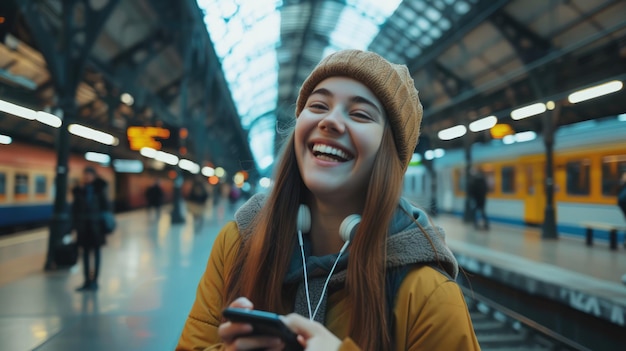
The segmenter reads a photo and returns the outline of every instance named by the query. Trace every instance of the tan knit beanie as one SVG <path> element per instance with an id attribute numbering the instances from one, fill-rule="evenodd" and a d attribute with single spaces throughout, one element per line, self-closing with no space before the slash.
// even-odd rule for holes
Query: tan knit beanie
<path id="1" fill-rule="evenodd" d="M 296 110 L 296 116 L 300 115 L 305 106 L 307 99 L 317 85 L 326 78 L 337 76 L 342 76 L 354 79 L 364 84 L 373 92 L 383 105 L 392 129 L 399 157 L 406 171 L 418 140 L 423 111 L 413 80 L 406 66 L 391 63 L 375 53 L 356 50 L 344 50 L 331 54 L 322 60 L 303 83 L 298 96 Z"/>

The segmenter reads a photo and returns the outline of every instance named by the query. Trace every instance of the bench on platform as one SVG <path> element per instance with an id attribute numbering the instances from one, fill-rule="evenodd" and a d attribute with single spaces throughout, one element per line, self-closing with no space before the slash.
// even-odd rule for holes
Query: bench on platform
<path id="1" fill-rule="evenodd" d="M 609 242 L 611 250 L 617 250 L 617 245 L 618 237 L 617 235 L 618 231 L 626 232 L 626 226 L 615 225 L 606 223 L 598 222 L 582 222 L 580 225 L 586 229 L 586 246 L 593 246 L 593 233 L 594 229 L 601 230 L 605 230 L 609 232 Z M 626 237 L 624 243 L 626 248 Z"/>

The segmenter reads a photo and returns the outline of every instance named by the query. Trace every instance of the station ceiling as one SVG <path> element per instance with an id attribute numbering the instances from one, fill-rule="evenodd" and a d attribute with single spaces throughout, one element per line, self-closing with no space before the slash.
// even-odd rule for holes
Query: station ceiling
<path id="1" fill-rule="evenodd" d="M 124 142 L 127 126 L 161 125 L 176 130 L 187 127 L 190 136 L 183 142 L 189 153 L 185 156 L 201 164 L 210 163 L 234 171 L 242 169 L 256 173 L 267 174 L 283 131 L 292 125 L 298 88 L 317 62 L 330 53 L 347 47 L 375 51 L 395 63 L 406 64 L 415 80 L 425 112 L 419 148 L 461 148 L 469 142 L 484 142 L 492 140 L 488 130 L 445 142 L 436 137 L 439 130 L 493 115 L 517 131 L 542 131 L 546 120 L 538 117 L 515 121 L 509 117 L 510 110 L 536 102 L 556 101 L 557 111 L 550 123 L 559 126 L 626 112 L 625 90 L 577 105 L 567 102 L 567 95 L 576 89 L 614 80 L 626 80 L 626 2 L 617 0 L 342 0 L 231 1 L 227 0 L 65 0 L 2 1 L 0 13 L 5 19 L 0 25 L 0 98 L 36 109 L 58 112 L 59 90 L 63 88 L 63 72 L 71 74 L 73 65 L 64 68 L 54 57 L 69 52 L 71 57 L 85 57 L 75 94 L 78 109 L 73 121 L 111 133 Z M 0 113 L 0 133 L 50 146 L 55 145 L 56 130 L 45 125 Z M 140 154 L 123 147 L 109 148 L 73 136 L 71 144 L 74 151 L 108 151 L 118 158 L 141 158 Z M 120 101 L 123 92 L 134 97 L 132 107 Z M 164 145 L 167 152 L 180 153 L 176 145 Z"/>

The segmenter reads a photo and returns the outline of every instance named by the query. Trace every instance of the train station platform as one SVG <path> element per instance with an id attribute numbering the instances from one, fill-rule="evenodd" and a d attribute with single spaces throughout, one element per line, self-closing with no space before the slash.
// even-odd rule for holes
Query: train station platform
<path id="1" fill-rule="evenodd" d="M 449 246 L 466 272 L 484 277 L 530 294 L 552 300 L 622 327 L 626 327 L 626 286 L 621 281 L 621 276 L 626 274 L 626 250 L 620 245 L 617 250 L 610 250 L 608 243 L 597 243 L 593 246 L 587 246 L 584 240 L 562 237 L 558 239 L 541 239 L 541 229 L 491 223 L 490 231 L 476 230 L 457 216 L 445 215 L 435 219 L 446 232 Z"/>
<path id="2" fill-rule="evenodd" d="M 74 291 L 82 282 L 81 264 L 67 270 L 43 272 L 47 242 L 47 227 L 0 238 L 0 350 L 65 350 L 72 349 L 106 350 L 119 349 L 144 350 L 170 350 L 174 348 L 195 295 L 196 286 L 203 271 L 214 239 L 222 225 L 232 217 L 233 210 L 225 205 L 219 205 L 209 210 L 202 230 L 193 229 L 191 217 L 182 225 L 172 225 L 166 208 L 158 221 L 144 210 L 118 214 L 118 228 L 103 249 L 100 287 L 97 292 L 78 293 Z M 619 282 L 620 276 L 626 272 L 626 253 L 623 248 L 613 252 L 606 246 L 587 247 L 583 242 L 566 239 L 551 241 L 541 240 L 539 229 L 526 229 L 494 224 L 490 231 L 477 231 L 457 217 L 441 215 L 433 220 L 446 230 L 449 245 L 468 274 L 481 274 L 560 301 L 574 308 L 623 324 L 626 307 L 626 286 Z"/>

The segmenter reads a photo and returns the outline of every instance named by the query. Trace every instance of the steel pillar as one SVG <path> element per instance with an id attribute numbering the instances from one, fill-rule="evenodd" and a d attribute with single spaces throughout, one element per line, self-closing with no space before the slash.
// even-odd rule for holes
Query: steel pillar
<path id="1" fill-rule="evenodd" d="M 463 221 L 466 223 L 473 223 L 475 214 L 473 206 L 471 204 L 470 194 L 471 192 L 471 179 L 472 157 L 471 150 L 473 139 L 470 135 L 466 135 L 465 138 L 464 148 L 465 160 L 465 197 L 464 208 Z"/>
<path id="2" fill-rule="evenodd" d="M 545 182 L 546 204 L 544 218 L 544 222 L 542 228 L 542 239 L 558 239 L 558 235 L 556 225 L 556 217 L 554 203 L 554 169 L 553 152 L 555 128 L 554 127 L 554 121 L 558 117 L 559 107 L 556 110 L 550 111 L 546 111 L 543 115 L 544 141 L 546 154 L 545 171 L 546 177 Z"/>

